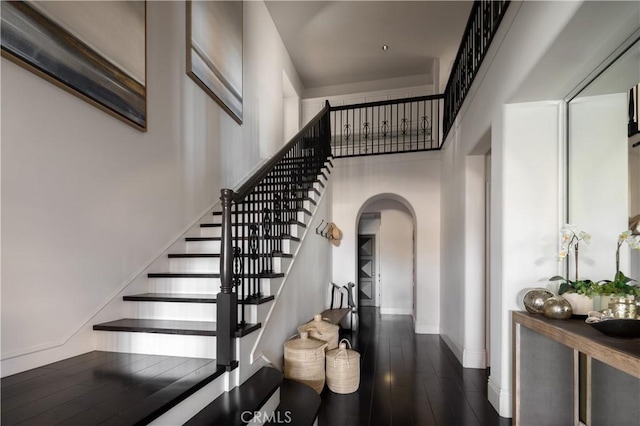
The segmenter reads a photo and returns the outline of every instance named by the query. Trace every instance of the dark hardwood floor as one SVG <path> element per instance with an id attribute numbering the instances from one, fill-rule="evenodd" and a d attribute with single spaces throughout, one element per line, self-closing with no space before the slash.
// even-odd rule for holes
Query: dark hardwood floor
<path id="1" fill-rule="evenodd" d="M 323 391 L 319 417 L 319 426 L 389 425 L 408 426 L 506 426 L 511 424 L 511 420 L 500 417 L 487 400 L 487 370 L 464 369 L 442 339 L 436 335 L 418 335 L 413 332 L 411 316 L 391 315 L 380 316 L 378 308 L 360 308 L 360 329 L 351 336 L 349 332 L 343 333 L 345 337 L 350 339 L 354 347 L 361 355 L 361 378 L 359 390 L 353 394 L 341 395 L 333 393 L 327 388 Z"/>
<path id="2" fill-rule="evenodd" d="M 3 426 L 16 425 L 48 425 L 60 424 L 78 426 L 103 424 L 124 425 L 145 424 L 173 406 L 222 374 L 225 369 L 214 364 L 216 360 L 94 351 L 1 379 L 1 413 L 0 422 Z"/>

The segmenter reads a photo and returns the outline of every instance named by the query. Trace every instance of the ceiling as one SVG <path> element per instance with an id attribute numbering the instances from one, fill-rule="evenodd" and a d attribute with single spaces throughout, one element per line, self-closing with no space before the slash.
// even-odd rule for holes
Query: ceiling
<path id="1" fill-rule="evenodd" d="M 472 1 L 266 1 L 267 7 L 306 89 L 339 85 L 367 81 L 390 79 L 427 74 L 432 78 L 432 69 L 435 58 L 442 74 L 448 72 L 450 63 L 454 58 L 472 6 Z M 387 52 L 382 50 L 383 45 L 389 45 Z M 428 84 L 434 81 L 424 81 Z"/>

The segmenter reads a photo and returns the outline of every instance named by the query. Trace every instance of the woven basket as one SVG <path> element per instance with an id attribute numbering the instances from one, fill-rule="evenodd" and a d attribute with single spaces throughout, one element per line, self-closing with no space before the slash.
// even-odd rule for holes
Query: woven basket
<path id="1" fill-rule="evenodd" d="M 293 339 L 284 343 L 284 377 L 293 380 L 306 384 L 312 388 L 319 394 L 322 392 L 325 382 L 325 354 L 326 342 L 317 340 L 309 337 L 308 333 L 302 332 L 299 339 Z"/>
<path id="2" fill-rule="evenodd" d="M 308 332 L 310 337 L 327 342 L 328 346 L 327 348 L 329 351 L 338 347 L 339 326 L 335 325 L 323 320 L 321 314 L 315 314 L 313 320 L 298 327 L 298 333 Z"/>
<path id="3" fill-rule="evenodd" d="M 327 385 L 332 392 L 339 394 L 345 394 L 352 393 L 358 390 L 360 378 L 360 355 L 357 351 L 350 349 L 352 344 L 346 339 L 342 339 L 338 348 L 327 352 L 326 357 L 326 379 Z M 348 343 L 349 349 L 346 348 Z"/>

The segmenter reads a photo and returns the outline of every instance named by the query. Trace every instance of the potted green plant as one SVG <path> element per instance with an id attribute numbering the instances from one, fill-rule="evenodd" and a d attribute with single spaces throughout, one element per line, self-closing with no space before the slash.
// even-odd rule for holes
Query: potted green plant
<path id="1" fill-rule="evenodd" d="M 640 287 L 629 283 L 635 283 L 635 280 L 625 275 L 620 269 L 620 248 L 625 242 L 631 250 L 640 250 L 640 235 L 634 234 L 632 230 L 626 230 L 619 235 L 618 239 L 615 259 L 616 261 L 616 272 L 613 280 L 604 280 L 598 281 L 596 290 L 600 297 L 600 303 L 599 310 L 608 308 L 611 297 L 616 297 L 629 295 L 640 296 Z"/>
<path id="2" fill-rule="evenodd" d="M 566 224 L 560 229 L 561 239 L 561 249 L 556 258 L 560 262 L 564 260 L 573 253 L 575 258 L 575 279 L 573 280 L 560 276 L 553 276 L 549 281 L 561 281 L 558 290 L 558 294 L 568 300 L 572 307 L 572 310 L 575 315 L 585 315 L 590 311 L 594 309 L 594 298 L 598 293 L 598 288 L 596 283 L 589 279 L 579 279 L 578 260 L 580 243 L 588 244 L 592 236 L 584 231 L 578 229 L 577 225 Z"/>

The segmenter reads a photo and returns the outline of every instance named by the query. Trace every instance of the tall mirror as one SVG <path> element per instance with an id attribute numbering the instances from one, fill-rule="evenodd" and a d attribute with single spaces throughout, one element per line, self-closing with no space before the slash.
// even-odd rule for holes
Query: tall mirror
<path id="1" fill-rule="evenodd" d="M 630 227 L 630 218 L 640 214 L 640 135 L 638 131 L 638 84 L 640 80 L 640 41 L 636 40 L 628 48 L 624 49 L 612 63 L 569 102 L 568 125 L 568 220 L 592 235 L 591 243 L 580 250 L 580 278 L 595 280 L 613 279 L 616 271 L 616 252 L 619 234 Z M 620 248 L 620 272 L 640 281 L 640 250 L 631 250 L 624 243 Z"/>

